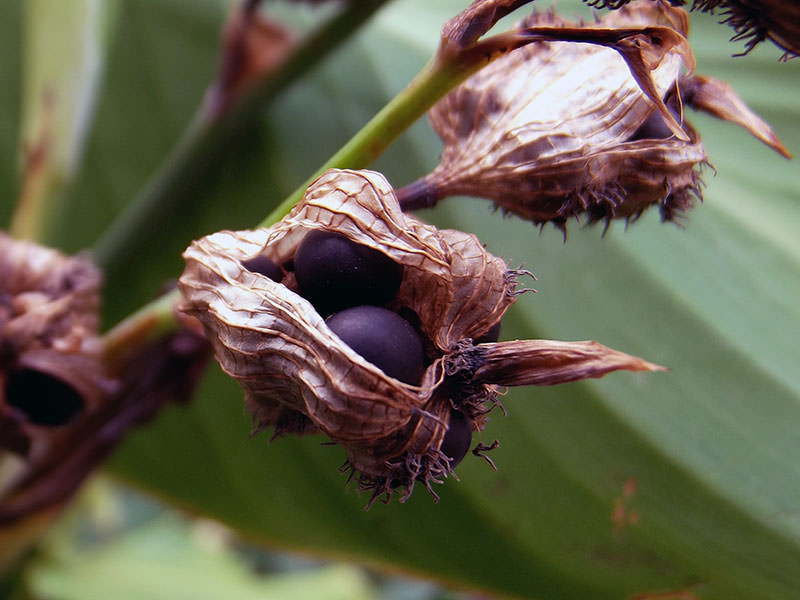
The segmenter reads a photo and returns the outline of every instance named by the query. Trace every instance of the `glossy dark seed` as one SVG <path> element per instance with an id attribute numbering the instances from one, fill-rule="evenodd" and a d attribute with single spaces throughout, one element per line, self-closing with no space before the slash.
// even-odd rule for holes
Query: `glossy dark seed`
<path id="1" fill-rule="evenodd" d="M 270 259 L 263 255 L 259 255 L 255 257 L 243 262 L 242 266 L 249 271 L 259 273 L 277 282 L 281 281 L 283 277 L 283 273 L 279 266 Z"/>
<path id="2" fill-rule="evenodd" d="M 412 385 L 419 385 L 424 369 L 424 354 L 421 340 L 410 324 L 397 314 L 384 308 L 373 306 L 358 306 L 343 310 L 329 317 L 326 322 L 330 329 L 335 333 L 358 354 L 381 369 L 386 375 Z"/>
<path id="3" fill-rule="evenodd" d="M 630 141 L 649 139 L 666 139 L 673 136 L 672 130 L 668 127 L 663 117 L 658 111 L 654 111 L 639 127 L 631 136 Z M 671 108 L 673 107 L 668 107 L 670 112 L 676 120 L 680 123 L 680 118 L 676 111 Z"/>
<path id="4" fill-rule="evenodd" d="M 10 373 L 6 386 L 6 402 L 23 413 L 31 423 L 43 426 L 58 426 L 66 424 L 75 418 L 83 409 L 83 399 L 72 387 L 59 379 L 43 372 L 30 369 L 24 369 Z"/>
<path id="5" fill-rule="evenodd" d="M 473 430 L 471 421 L 462 411 L 452 410 L 450 414 L 450 420 L 448 429 L 441 444 L 440 449 L 450 460 L 451 469 L 460 463 L 468 451 L 471 444 Z"/>
<path id="6" fill-rule="evenodd" d="M 501 321 L 499 321 L 491 327 L 485 334 L 473 340 L 474 344 L 485 343 L 497 342 L 499 339 L 501 328 Z"/>
<path id="7" fill-rule="evenodd" d="M 380 305 L 387 303 L 394 297 L 400 285 L 403 271 L 402 266 L 380 251 L 356 243 L 339 233 L 316 230 L 307 234 L 299 245 L 294 258 L 295 274 L 301 294 L 313 304 L 321 314 L 327 315 L 342 309 L 365 304 Z"/>

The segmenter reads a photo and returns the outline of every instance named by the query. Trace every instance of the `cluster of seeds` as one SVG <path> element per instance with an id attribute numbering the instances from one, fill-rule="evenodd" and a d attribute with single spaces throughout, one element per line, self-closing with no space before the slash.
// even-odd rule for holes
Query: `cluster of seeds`
<path id="1" fill-rule="evenodd" d="M 273 426 L 276 434 L 323 432 L 346 449 L 348 469 L 357 474 L 362 487 L 381 493 L 400 487 L 409 493 L 415 481 L 431 482 L 447 475 L 470 449 L 473 433 L 482 429 L 500 388 L 488 382 L 472 383 L 468 377 L 479 364 L 466 355 L 476 344 L 498 339 L 500 318 L 515 299 L 517 271 L 509 270 L 503 260 L 489 255 L 475 236 L 452 230 L 439 230 L 402 212 L 390 185 L 375 172 L 330 171 L 310 186 L 303 201 L 281 222 L 267 230 L 216 233 L 194 243 L 184 255 L 188 265 L 179 283 L 185 299 L 183 310 L 202 320 L 222 367 L 240 382 L 246 393 L 246 403 L 261 428 Z"/>
<path id="2" fill-rule="evenodd" d="M 413 310 L 395 301 L 403 279 L 403 266 L 381 251 L 353 241 L 339 232 L 316 229 L 305 234 L 292 259 L 279 265 L 263 253 L 242 262 L 244 268 L 291 287 L 311 303 L 318 313 L 324 317 L 327 327 L 354 351 L 390 377 L 413 386 L 419 386 L 427 366 L 442 355 L 420 329 L 420 318 Z M 473 421 L 465 412 L 454 407 L 449 414 L 447 430 L 441 443 L 440 449 L 454 468 L 463 458 L 471 445 Z M 495 341 L 499 338 L 500 321 L 475 343 Z"/>

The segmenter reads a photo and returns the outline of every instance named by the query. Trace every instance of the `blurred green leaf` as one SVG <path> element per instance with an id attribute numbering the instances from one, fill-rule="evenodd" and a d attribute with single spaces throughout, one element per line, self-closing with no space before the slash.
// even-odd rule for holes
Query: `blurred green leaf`
<path id="1" fill-rule="evenodd" d="M 57 219 L 58 200 L 78 166 L 88 128 L 92 122 L 97 89 L 102 73 L 105 55 L 105 43 L 114 33 L 116 1 L 102 3 L 91 0 L 56 3 L 31 0 L 23 7 L 24 45 L 22 72 L 22 111 L 20 127 L 20 155 L 27 185 L 22 186 L 11 229 L 13 234 L 41 240 L 47 238 L 47 231 Z"/>
<path id="2" fill-rule="evenodd" d="M 0 62 L 0 222 L 7 223 L 13 208 L 17 190 L 18 156 L 21 92 L 22 8 L 21 0 L 0 0 L 0 13 L 3 17 L 0 21 L 0 51 L 2 58 Z"/>
<path id="3" fill-rule="evenodd" d="M 367 600 L 373 596 L 363 574 L 356 568 L 339 565 L 276 575 L 261 576 L 246 568 L 239 557 L 224 542 L 217 531 L 203 529 L 202 525 L 194 525 L 192 529 L 174 516 L 164 515 L 110 540 L 97 542 L 86 549 L 40 559 L 28 572 L 28 590 L 37 597 L 53 600 L 188 600 L 248 600 L 254 598 L 265 600 Z"/>
<path id="4" fill-rule="evenodd" d="M 179 506 L 213 517 L 266 544 L 352 560 L 502 594 L 553 599 L 646 598 L 648 593 L 675 591 L 675 598 L 765 599 L 797 597 L 800 554 L 800 369 L 796 368 L 800 333 L 800 195 L 796 166 L 771 153 L 734 126 L 689 115 L 701 131 L 718 175 L 706 170 L 707 197 L 681 230 L 649 215 L 626 231 L 618 224 L 603 238 L 599 229 L 571 228 L 567 245 L 553 229 L 540 234 L 531 225 L 493 213 L 483 201 L 456 198 L 424 216 L 440 225 L 474 232 L 496 253 L 537 273 L 539 294 L 523 296 L 504 323 L 504 338 L 592 339 L 670 367 L 669 373 L 645 375 L 615 374 L 601 381 L 540 389 L 513 390 L 504 401 L 510 416 L 494 415 L 483 440 L 500 439 L 495 474 L 480 460 L 467 460 L 459 469 L 460 480 L 441 485 L 439 505 L 419 489 L 409 503 L 362 509 L 366 499 L 345 488 L 340 449 L 320 446 L 314 438 L 268 441 L 268 433 L 251 438 L 238 387 L 212 367 L 195 402 L 189 408 L 171 408 L 152 426 L 131 436 L 114 461 L 113 472 Z M 117 320 L 153 294 L 164 279 L 180 273 L 180 252 L 192 238 L 222 228 L 244 228 L 258 221 L 404 85 L 431 55 L 441 23 L 467 2 L 397 0 L 356 40 L 307 80 L 294 87 L 236 144 L 214 172 L 198 174 L 193 208 L 176 221 L 156 224 L 123 267 L 108 275 L 108 321 Z M 69 198 L 70 211 L 61 224 L 61 245 L 73 250 L 90 245 L 140 187 L 187 123 L 215 66 L 216 38 L 222 16 L 219 3 L 209 0 L 123 0 L 121 26 L 110 49 L 109 66 L 83 168 Z M 725 78 L 768 120 L 794 154 L 800 152 L 800 64 L 777 64 L 778 50 L 767 46 L 744 58 L 731 59 L 730 31 L 707 16 L 692 15 L 699 73 Z M 423 122 L 412 129 L 377 165 L 399 187 L 434 165 L 441 146 Z"/>

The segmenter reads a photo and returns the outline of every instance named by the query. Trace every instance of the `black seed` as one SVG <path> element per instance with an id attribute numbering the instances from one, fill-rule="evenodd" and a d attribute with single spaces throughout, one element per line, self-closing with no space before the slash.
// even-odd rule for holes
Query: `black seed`
<path id="1" fill-rule="evenodd" d="M 418 385 L 424 371 L 424 354 L 421 340 L 410 324 L 397 314 L 384 308 L 373 306 L 358 306 L 343 310 L 329 317 L 326 322 L 332 331 L 336 334 L 357 353 L 391 377 L 412 385 Z"/>
<path id="2" fill-rule="evenodd" d="M 498 341 L 501 329 L 501 321 L 498 321 L 483 335 L 473 340 L 474 344 L 497 342 Z"/>
<path id="3" fill-rule="evenodd" d="M 83 400 L 76 390 L 69 385 L 54 376 L 32 369 L 24 369 L 10 373 L 6 386 L 6 400 L 9 405 L 14 407 L 23 413 L 31 423 L 44 426 L 58 426 L 66 424 L 75 418 L 83 409 Z"/>
<path id="4" fill-rule="evenodd" d="M 450 414 L 449 426 L 439 449 L 450 459 L 450 466 L 453 468 L 460 463 L 468 451 L 471 444 L 473 430 L 471 421 L 462 411 L 452 410 Z"/>
<path id="5" fill-rule="evenodd" d="M 342 309 L 365 304 L 380 305 L 387 303 L 394 297 L 401 283 L 403 267 L 382 252 L 354 242 L 339 233 L 316 230 L 307 234 L 299 245 L 294 258 L 296 279 L 302 295 L 312 303 L 322 315 L 327 315 Z"/>
<path id="6" fill-rule="evenodd" d="M 263 255 L 259 255 L 255 257 L 243 262 L 242 266 L 249 271 L 259 273 L 277 282 L 281 281 L 283 277 L 283 273 L 279 266 L 270 259 Z"/>
<path id="7" fill-rule="evenodd" d="M 639 127 L 631 136 L 630 141 L 650 139 L 666 139 L 672 137 L 673 133 L 667 124 L 660 112 L 654 111 Z M 676 111 L 669 107 L 670 114 L 680 123 L 680 118 Z"/>

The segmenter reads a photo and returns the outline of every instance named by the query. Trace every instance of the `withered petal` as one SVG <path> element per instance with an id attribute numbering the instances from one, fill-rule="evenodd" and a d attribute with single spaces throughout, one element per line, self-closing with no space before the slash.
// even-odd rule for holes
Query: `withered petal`
<path id="1" fill-rule="evenodd" d="M 442 30 L 442 39 L 463 48 L 473 44 L 503 17 L 533 0 L 474 0 L 469 7 L 445 23 Z"/>
<path id="2" fill-rule="evenodd" d="M 553 385 L 591 378 L 598 378 L 617 370 L 640 371 L 663 371 L 665 368 L 628 354 L 611 349 L 594 341 L 517 340 L 513 341 L 478 345 L 480 366 L 475 372 L 473 381 L 483 381 L 505 386 L 542 385 Z"/>
<path id="3" fill-rule="evenodd" d="M 681 98 L 686 98 L 687 103 L 697 110 L 701 110 L 718 118 L 738 124 L 755 137 L 787 159 L 791 159 L 791 154 L 768 124 L 752 111 L 742 100 L 729 84 L 721 80 L 707 76 L 696 75 L 689 77 L 684 77 L 679 80 L 679 86 Z"/>

